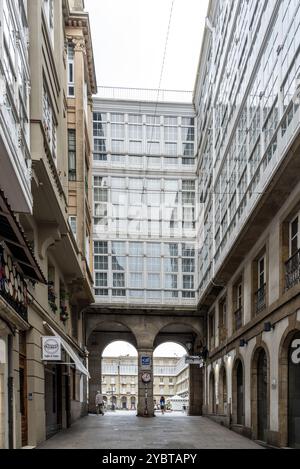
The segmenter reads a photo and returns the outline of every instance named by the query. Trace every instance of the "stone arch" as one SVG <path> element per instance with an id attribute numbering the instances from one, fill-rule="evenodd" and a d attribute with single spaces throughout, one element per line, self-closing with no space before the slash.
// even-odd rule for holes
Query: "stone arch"
<path id="1" fill-rule="evenodd" d="M 235 357 L 232 370 L 232 423 L 236 425 L 244 425 L 245 417 L 245 370 L 244 361 L 241 355 L 238 353 Z"/>
<path id="2" fill-rule="evenodd" d="M 195 353 L 201 349 L 203 342 L 202 332 L 200 327 L 196 327 L 196 324 L 191 324 L 184 318 L 180 320 L 182 318 L 174 319 L 174 320 L 166 322 L 159 327 L 154 338 L 153 343 L 153 348 L 155 348 L 163 343 L 171 341 L 183 346 L 189 353 Z M 186 344 L 191 343 L 192 348 L 190 350 Z"/>
<path id="3" fill-rule="evenodd" d="M 296 333 L 299 333 L 300 329 L 300 321 L 290 321 L 289 325 L 286 329 L 282 336 L 279 348 L 279 358 L 278 356 L 279 364 L 278 388 L 279 394 L 279 424 L 280 446 L 288 447 L 289 443 L 289 423 L 288 414 L 289 396 L 288 394 L 289 390 L 288 386 L 289 380 L 289 348 L 292 340 Z"/>
<path id="4" fill-rule="evenodd" d="M 223 415 L 227 415 L 228 396 L 227 379 L 227 372 L 224 363 L 222 363 L 219 370 L 218 389 L 218 401 L 219 399 L 218 408 L 218 413 Z"/>
<path id="5" fill-rule="evenodd" d="M 115 341 L 119 340 L 127 342 L 134 346 L 137 350 L 137 340 L 135 335 L 129 326 L 125 322 L 108 318 L 98 318 L 93 322 L 93 329 L 88 338 L 87 346 L 89 354 L 89 369 L 91 377 L 89 384 L 89 412 L 95 412 L 95 404 L 94 402 L 97 389 L 102 389 L 102 354 L 107 345 Z"/>
<path id="6" fill-rule="evenodd" d="M 132 334 L 132 337 L 125 341 L 130 343 L 137 349 L 137 338 L 135 333 L 132 327 L 126 321 L 113 318 L 107 318 L 100 319 L 99 317 L 92 320 L 94 321 L 89 320 L 89 327 L 87 331 L 86 341 L 89 345 L 93 339 L 93 335 L 98 331 L 102 333 L 107 332 L 105 331 L 110 331 L 114 334 L 119 338 L 119 333 L 128 332 L 128 335 Z M 116 340 L 122 340 L 121 338 Z"/>
<path id="7" fill-rule="evenodd" d="M 268 346 L 263 342 L 256 345 L 252 353 L 251 362 L 251 411 L 252 435 L 254 439 L 259 439 L 263 441 L 267 441 L 267 433 L 270 427 L 270 356 Z M 263 418 L 265 413 L 265 420 L 264 424 L 265 430 L 265 434 L 264 436 L 259 418 Z M 266 377 L 265 390 L 262 389 L 263 372 L 266 373 Z M 266 368 L 265 372 L 262 368 L 264 360 L 265 361 Z"/>

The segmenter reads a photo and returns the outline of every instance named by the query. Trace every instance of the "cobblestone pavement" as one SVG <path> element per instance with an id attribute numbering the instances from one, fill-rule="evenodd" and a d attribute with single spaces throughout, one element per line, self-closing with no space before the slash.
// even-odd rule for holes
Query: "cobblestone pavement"
<path id="1" fill-rule="evenodd" d="M 104 416 L 90 415 L 76 422 L 70 429 L 64 430 L 42 444 L 39 448 L 54 449 L 129 449 L 210 449 L 216 448 L 247 449 L 255 449 L 262 448 L 255 443 L 203 417 L 190 417 L 180 413 L 167 414 L 163 415 L 158 414 L 154 419 L 137 418 L 134 412 L 123 412 L 107 412 Z"/>

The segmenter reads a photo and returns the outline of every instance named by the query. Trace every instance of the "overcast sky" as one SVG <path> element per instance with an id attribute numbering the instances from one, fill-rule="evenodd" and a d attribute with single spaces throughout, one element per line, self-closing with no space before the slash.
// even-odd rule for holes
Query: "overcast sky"
<path id="1" fill-rule="evenodd" d="M 172 0 L 85 0 L 85 8 L 90 14 L 98 85 L 103 86 L 150 88 L 158 88 L 163 58 Z M 208 0 L 174 0 L 174 4 L 167 51 L 161 89 L 193 90 L 207 9 Z"/>
<path id="2" fill-rule="evenodd" d="M 107 346 L 103 353 L 103 357 L 113 357 L 130 355 L 131 356 L 137 356 L 137 352 L 135 348 L 127 342 L 121 341 L 116 341 Z M 186 354 L 185 349 L 181 346 L 177 344 L 173 343 L 166 343 L 157 347 L 154 352 L 154 356 L 159 357 L 172 357 L 176 356 L 181 357 Z"/>

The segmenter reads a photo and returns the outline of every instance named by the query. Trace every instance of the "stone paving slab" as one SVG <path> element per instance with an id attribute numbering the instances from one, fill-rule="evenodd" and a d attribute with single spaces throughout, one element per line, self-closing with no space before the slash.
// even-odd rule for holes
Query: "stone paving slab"
<path id="1" fill-rule="evenodd" d="M 137 418 L 134 412 L 107 412 L 104 416 L 90 415 L 78 421 L 70 428 L 59 433 L 38 447 L 40 449 L 159 449 L 263 449 L 254 442 L 231 431 L 206 418 L 187 416 L 183 413 L 157 414 L 155 418 Z"/>

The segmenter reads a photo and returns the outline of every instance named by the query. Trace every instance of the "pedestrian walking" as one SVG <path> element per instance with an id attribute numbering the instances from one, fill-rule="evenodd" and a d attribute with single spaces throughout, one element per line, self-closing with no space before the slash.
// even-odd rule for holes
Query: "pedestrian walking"
<path id="1" fill-rule="evenodd" d="M 165 400 L 164 396 L 161 396 L 160 400 L 160 404 L 161 412 L 163 415 L 165 411 Z"/>
<path id="2" fill-rule="evenodd" d="M 103 406 L 104 408 L 103 396 L 99 390 L 98 389 L 95 400 L 97 416 L 100 412 L 101 415 L 104 415 Z"/>

